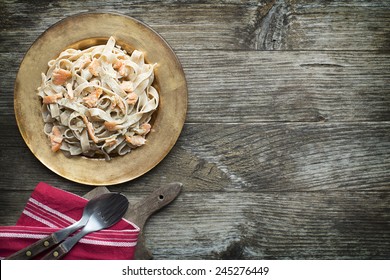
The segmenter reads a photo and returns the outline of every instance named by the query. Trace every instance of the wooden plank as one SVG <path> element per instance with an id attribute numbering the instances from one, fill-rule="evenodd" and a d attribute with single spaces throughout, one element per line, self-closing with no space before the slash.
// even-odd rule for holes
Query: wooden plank
<path id="1" fill-rule="evenodd" d="M 390 18 L 390 3 L 386 1 L 310 1 L 276 0 L 264 16 L 261 8 L 256 14 L 255 20 L 248 30 L 246 44 L 255 49 L 262 50 L 377 50 L 388 50 L 389 46 Z"/>
<path id="2" fill-rule="evenodd" d="M 238 124 L 187 124 L 176 149 L 182 149 L 199 161 L 191 175 L 192 178 L 203 177 L 205 182 L 188 181 L 188 185 L 195 189 L 220 189 L 221 182 L 225 184 L 224 190 L 262 191 L 337 190 L 363 189 L 368 190 L 386 190 L 389 186 L 390 150 L 389 123 L 355 123 L 325 124 L 319 125 L 306 123 L 302 124 L 288 123 L 242 125 Z M 180 165 L 175 165 L 177 173 L 185 175 L 185 171 L 191 170 L 188 166 L 181 171 Z M 170 170 L 169 166 L 162 166 L 162 170 Z"/>
<path id="3" fill-rule="evenodd" d="M 13 105 L 14 95 L 14 84 L 19 67 L 20 63 L 22 60 L 23 56 L 21 53 L 17 54 L 9 53 L 0 53 L 0 74 L 2 78 L 0 81 L 0 115 L 14 115 Z"/>
<path id="4" fill-rule="evenodd" d="M 145 228 L 146 243 L 155 259 L 388 259 L 390 255 L 390 191 L 359 191 L 341 192 L 337 191 L 315 192 L 248 193 L 232 192 L 186 192 L 185 188 L 183 193 L 171 204 L 151 217 Z M 0 203 L 7 206 L 7 211 L 0 211 L 0 223 L 4 225 L 6 220 L 11 225 L 16 219 L 16 215 L 23 207 L 27 197 L 14 192 L 5 191 L 0 198 Z M 128 197 L 133 195 L 132 190 L 124 190 Z M 11 220 L 9 215 L 14 215 Z"/>
<path id="5" fill-rule="evenodd" d="M 111 187 L 110 191 L 130 188 L 135 192 L 150 192 L 158 186 L 177 181 L 182 182 L 187 191 L 255 191 L 259 192 L 280 191 L 367 190 L 388 190 L 390 179 L 390 138 L 389 134 L 390 122 L 374 123 L 304 123 L 214 124 L 186 124 L 177 144 L 164 160 L 152 170 L 137 180 Z M 1 123 L 4 132 L 1 136 L 0 189 L 13 191 L 32 189 L 40 180 L 72 190 L 79 191 L 91 188 L 70 182 L 56 175 L 41 164 L 30 152 L 18 134 L 15 124 Z"/>
<path id="6" fill-rule="evenodd" d="M 240 52 L 218 51 L 181 51 L 177 53 L 183 66 L 188 84 L 189 96 L 187 122 L 235 122 L 246 123 L 276 121 L 386 121 L 390 121 L 390 97 L 388 84 L 390 84 L 390 52 L 314 52 L 310 51 L 294 52 L 283 51 L 273 52 L 244 51 Z M 16 75 L 18 62 L 22 56 L 9 54 L 0 54 L 1 91 L 3 96 L 0 100 L 0 113 L 5 114 L 13 114 L 13 85 Z"/>
<path id="7" fill-rule="evenodd" d="M 390 235 L 389 192 L 332 192 L 296 192 L 264 194 L 260 193 L 212 193 L 208 194 L 196 193 L 185 193 L 171 206 L 151 219 L 146 230 L 147 243 L 156 258 L 183 259 L 270 259 L 388 259 L 390 255 Z M 161 237 L 162 231 L 154 231 L 166 227 L 171 236 Z"/>
<path id="8" fill-rule="evenodd" d="M 2 27 L 2 41 L 0 47 L 0 53 L 16 49 L 24 52 L 43 31 L 61 19 L 80 12 L 114 12 L 132 16 L 145 22 L 158 32 L 177 50 L 211 49 L 236 50 L 250 49 L 265 50 L 389 50 L 390 14 L 390 4 L 387 0 L 377 1 L 339 1 L 333 2 L 317 0 L 313 1 L 275 0 L 247 1 L 185 1 L 181 2 L 173 1 L 140 1 L 134 2 L 90 0 L 76 3 L 72 1 L 60 1 L 55 3 L 14 1 L 2 2 L 0 8 L 1 12 L 0 23 Z"/>
<path id="9" fill-rule="evenodd" d="M 146 1 L 139 1 L 135 3 L 120 1 L 89 1 L 77 2 L 78 10 L 74 10 L 75 3 L 63 1 L 57 5 L 48 5 L 44 3 L 37 5 L 15 1 L 4 4 L 4 20 L 1 16 L 1 24 L 4 28 L 3 34 L 6 39 L 0 47 L 0 51 L 9 50 L 15 48 L 25 51 L 43 31 L 61 19 L 80 12 L 114 12 L 134 17 L 148 24 L 158 32 L 175 48 L 181 49 L 224 48 L 234 48 L 241 44 L 236 36 L 237 27 L 245 26 L 250 16 L 249 11 L 253 10 L 255 6 L 242 4 L 222 5 L 216 2 L 211 2 L 203 4 L 196 3 L 176 3 L 172 1 L 157 1 L 153 3 Z M 22 41 L 16 38 L 24 37 Z"/>
<path id="10" fill-rule="evenodd" d="M 390 84 L 390 57 L 390 53 L 362 52 L 324 52 L 320 53 L 308 51 L 302 52 L 225 52 L 206 51 L 202 52 L 178 52 L 183 65 L 188 82 L 189 94 L 189 103 L 188 122 L 242 122 L 249 123 L 267 121 L 390 121 L 390 98 L 388 84 Z"/>

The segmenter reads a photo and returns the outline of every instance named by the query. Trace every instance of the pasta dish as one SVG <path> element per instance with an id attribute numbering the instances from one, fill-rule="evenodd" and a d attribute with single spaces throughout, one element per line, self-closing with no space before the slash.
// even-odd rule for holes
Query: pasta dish
<path id="1" fill-rule="evenodd" d="M 49 69 L 46 74 L 42 73 L 42 81 L 37 93 L 42 98 L 42 114 L 44 122 L 44 132 L 50 140 L 52 151 L 56 152 L 61 149 L 67 156 L 83 155 L 90 157 L 105 157 L 108 161 L 112 156 L 128 154 L 134 148 L 144 145 L 146 141 L 146 136 L 151 130 L 150 122 L 152 113 L 157 109 L 159 102 L 159 94 L 153 86 L 155 64 L 145 64 L 143 53 L 135 49 L 130 55 L 117 44 L 114 38 L 110 37 L 106 45 L 94 46 L 84 50 L 66 49 L 57 58 L 48 62 Z"/>

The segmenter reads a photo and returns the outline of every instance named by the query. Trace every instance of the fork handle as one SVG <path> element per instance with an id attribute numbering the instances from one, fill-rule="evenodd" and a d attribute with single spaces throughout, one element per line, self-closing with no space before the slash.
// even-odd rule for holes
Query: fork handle
<path id="1" fill-rule="evenodd" d="M 53 234 L 52 234 L 46 237 L 19 251 L 7 257 L 6 260 L 26 260 L 31 259 L 38 255 L 40 253 L 57 244 L 59 242 L 55 239 Z"/>
<path id="2" fill-rule="evenodd" d="M 64 257 L 68 252 L 62 245 L 63 244 L 60 244 L 53 249 L 43 257 L 42 256 L 42 260 L 58 260 Z"/>
<path id="3" fill-rule="evenodd" d="M 94 232 L 83 227 L 81 231 L 67 239 L 59 245 L 57 246 L 44 256 L 43 255 L 42 260 L 58 260 L 64 257 L 77 243 L 80 239 L 89 233 Z"/>

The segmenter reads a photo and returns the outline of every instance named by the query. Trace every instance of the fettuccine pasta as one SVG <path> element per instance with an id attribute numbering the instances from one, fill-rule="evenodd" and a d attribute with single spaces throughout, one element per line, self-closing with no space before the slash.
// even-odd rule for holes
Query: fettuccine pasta
<path id="1" fill-rule="evenodd" d="M 84 50 L 67 49 L 61 53 L 57 59 L 49 61 L 47 74 L 42 73 L 41 85 L 38 89 L 38 94 L 42 99 L 42 114 L 44 122 L 44 132 L 50 140 L 52 151 L 62 150 L 65 154 L 71 156 L 84 155 L 90 157 L 98 157 L 102 155 L 108 160 L 114 155 L 123 155 L 129 153 L 132 149 L 144 145 L 146 141 L 145 137 L 151 129 L 150 121 L 152 113 L 157 109 L 159 102 L 159 95 L 157 91 L 152 85 L 154 78 L 154 65 L 145 63 L 143 53 L 135 49 L 130 55 L 119 46 L 115 46 L 115 40 L 112 36 L 105 45 L 94 46 Z"/>

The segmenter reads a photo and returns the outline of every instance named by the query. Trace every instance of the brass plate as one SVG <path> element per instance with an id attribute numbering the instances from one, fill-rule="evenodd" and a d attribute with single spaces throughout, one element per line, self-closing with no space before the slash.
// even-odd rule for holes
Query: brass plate
<path id="1" fill-rule="evenodd" d="M 155 167 L 168 153 L 176 142 L 184 124 L 187 110 L 187 87 L 184 72 L 178 59 L 167 43 L 152 29 L 139 21 L 127 16 L 110 13 L 85 13 L 69 17 L 57 23 L 44 32 L 34 43 L 27 52 L 21 64 L 16 78 L 14 92 L 14 107 L 17 123 L 22 136 L 27 145 L 35 156 L 47 167 L 54 172 L 72 181 L 89 185 L 112 185 L 128 181 L 137 178 Z M 114 36 L 118 44 L 128 51 L 135 49 L 144 52 L 147 63 L 157 63 L 154 85 L 160 94 L 160 104 L 152 119 L 152 130 L 147 136 L 147 143 L 124 156 L 117 156 L 108 162 L 103 159 L 93 159 L 82 156 L 68 158 L 60 151 L 55 153 L 51 151 L 49 141 L 43 131 L 44 124 L 41 115 L 41 102 L 36 91 L 40 84 L 42 72 L 46 72 L 48 68 L 47 64 L 49 60 L 56 58 L 62 51 L 70 47 L 83 48 L 98 44 L 104 44 L 110 36 Z"/>

